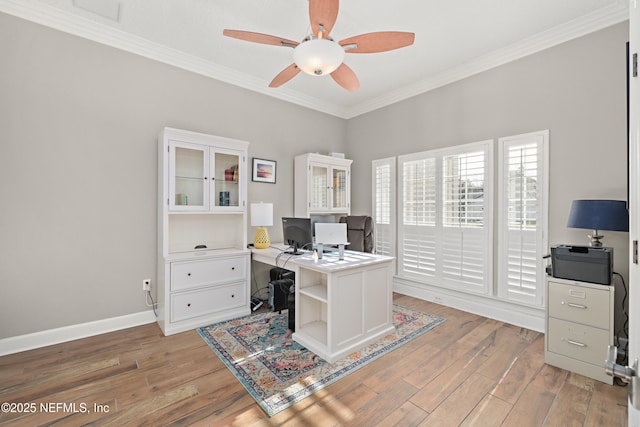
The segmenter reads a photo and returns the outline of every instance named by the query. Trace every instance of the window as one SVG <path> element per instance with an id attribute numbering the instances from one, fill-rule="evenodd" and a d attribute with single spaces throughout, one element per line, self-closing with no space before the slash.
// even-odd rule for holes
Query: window
<path id="1" fill-rule="evenodd" d="M 444 157 L 443 191 L 444 197 L 444 204 L 443 221 L 445 226 L 461 227 L 482 227 L 484 220 L 484 185 L 485 153 L 479 150 L 478 152 L 458 154 Z"/>
<path id="2" fill-rule="evenodd" d="M 458 288 L 485 294 L 489 292 L 491 282 L 492 248 L 491 230 L 492 226 L 491 206 L 492 182 L 491 176 L 492 140 L 446 149 L 414 154 L 399 157 L 400 183 L 400 196 L 399 210 L 401 221 L 398 227 L 398 275 L 423 280 L 435 285 Z"/>
<path id="3" fill-rule="evenodd" d="M 421 283 L 496 297 L 505 300 L 538 307 L 543 307 L 544 263 L 542 258 L 548 246 L 546 238 L 548 201 L 548 149 L 549 132 L 546 130 L 498 139 L 497 179 L 492 178 L 495 165 L 492 140 L 397 157 L 397 187 L 394 158 L 373 161 L 373 208 L 376 224 L 376 248 L 381 253 L 392 255 L 397 250 L 397 276 Z M 498 195 L 496 224 L 499 230 L 496 237 L 493 232 L 494 190 Z M 397 225 L 395 219 L 394 188 L 397 188 Z M 494 262 L 497 267 L 496 283 L 493 287 Z M 494 244 L 498 249 L 494 255 Z"/>
<path id="4" fill-rule="evenodd" d="M 400 157 L 401 171 L 401 192 L 400 209 L 402 221 L 399 228 L 400 274 L 420 279 L 427 277 L 435 277 L 436 271 L 436 222 L 437 218 L 436 205 L 436 158 L 421 154 Z"/>
<path id="5" fill-rule="evenodd" d="M 396 168 L 395 157 L 372 161 L 372 168 L 373 196 L 372 198 L 373 206 L 372 208 L 374 225 L 375 252 L 379 254 L 390 256 L 395 256 L 395 228 L 396 224 L 395 217 L 395 197 L 396 175 Z"/>
<path id="6" fill-rule="evenodd" d="M 490 257 L 489 253 L 491 238 L 483 232 L 489 215 L 485 210 L 485 184 L 489 189 L 493 183 L 485 180 L 487 150 L 482 150 L 443 156 L 443 186 L 442 273 L 443 280 L 451 281 L 453 285 L 462 285 L 466 288 L 484 293 L 488 292 L 490 283 L 484 280 L 487 273 L 486 264 Z"/>
<path id="7" fill-rule="evenodd" d="M 521 135 L 500 138 L 498 142 L 499 156 L 499 230 L 498 295 L 509 300 L 540 306 L 543 304 L 543 271 L 544 267 L 542 257 L 547 246 L 545 234 L 547 218 L 548 130 Z"/>

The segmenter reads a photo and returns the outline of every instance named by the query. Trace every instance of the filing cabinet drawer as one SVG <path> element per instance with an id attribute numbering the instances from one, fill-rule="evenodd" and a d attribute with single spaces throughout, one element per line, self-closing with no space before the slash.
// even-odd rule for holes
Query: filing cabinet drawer
<path id="1" fill-rule="evenodd" d="M 218 286 L 190 292 L 184 292 L 171 295 L 171 322 L 175 322 L 222 311 L 242 306 L 246 303 L 246 296 L 245 294 L 246 284 L 242 282 L 235 284 Z"/>
<path id="2" fill-rule="evenodd" d="M 550 280 L 548 283 L 549 288 L 548 307 L 550 317 L 576 322 L 603 329 L 609 329 L 611 316 L 609 304 L 609 288 L 604 286 L 601 289 L 576 285 L 571 285 L 554 282 Z"/>
<path id="3" fill-rule="evenodd" d="M 227 257 L 194 261 L 177 262 L 171 263 L 171 291 L 177 291 L 191 289 L 219 283 L 233 282 L 245 279 L 246 275 L 245 267 L 246 263 L 246 256 L 240 256 L 238 257 Z"/>
<path id="4" fill-rule="evenodd" d="M 607 346 L 613 343 L 609 342 L 609 331 L 552 318 L 547 321 L 549 321 L 548 337 L 548 350 L 557 353 L 562 354 L 568 357 L 596 365 L 604 366 L 604 362 L 607 355 Z"/>

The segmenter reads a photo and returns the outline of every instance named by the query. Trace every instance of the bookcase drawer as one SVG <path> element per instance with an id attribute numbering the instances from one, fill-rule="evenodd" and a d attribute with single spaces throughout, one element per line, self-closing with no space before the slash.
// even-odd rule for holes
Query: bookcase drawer
<path id="1" fill-rule="evenodd" d="M 171 321 L 174 322 L 227 310 L 244 305 L 246 302 L 246 297 L 245 293 L 246 285 L 243 281 L 235 284 L 216 286 L 211 288 L 201 289 L 194 291 L 178 293 L 171 296 Z"/>
<path id="2" fill-rule="evenodd" d="M 171 291 L 178 291 L 192 289 L 212 285 L 212 284 L 233 282 L 245 279 L 246 275 L 245 267 L 246 263 L 246 256 L 239 256 L 237 257 L 227 257 L 194 261 L 177 262 L 171 263 Z"/>

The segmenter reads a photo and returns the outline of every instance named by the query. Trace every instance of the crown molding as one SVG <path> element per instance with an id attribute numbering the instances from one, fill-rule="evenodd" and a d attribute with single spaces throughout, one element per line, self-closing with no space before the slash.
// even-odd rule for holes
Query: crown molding
<path id="1" fill-rule="evenodd" d="M 279 88 L 275 91 L 268 87 L 269 82 L 237 71 L 186 53 L 161 45 L 101 23 L 87 20 L 43 3 L 29 2 L 18 0 L 0 0 L 0 11 L 42 25 L 67 33 L 170 65 L 288 102 L 342 118 L 346 114 L 346 110 L 338 105 L 313 98 L 287 88 Z"/>
<path id="2" fill-rule="evenodd" d="M 627 2 L 620 1 L 579 18 L 466 63 L 433 77 L 397 89 L 349 108 L 308 96 L 287 88 L 279 88 L 275 91 L 268 87 L 268 82 L 180 51 L 166 47 L 101 23 L 90 21 L 45 4 L 20 0 L 0 0 L 0 11 L 39 24 L 180 68 L 224 82 L 304 107 L 345 119 L 349 119 L 390 105 L 529 55 L 570 40 L 627 20 L 629 12 Z"/>
<path id="3" fill-rule="evenodd" d="M 367 113 L 432 90 L 538 52 L 585 35 L 625 21 L 629 19 L 629 10 L 626 2 L 618 2 L 613 5 L 605 7 L 584 16 L 530 37 L 461 65 L 450 69 L 443 73 L 400 88 L 360 104 L 348 110 L 344 118 L 349 119 Z"/>

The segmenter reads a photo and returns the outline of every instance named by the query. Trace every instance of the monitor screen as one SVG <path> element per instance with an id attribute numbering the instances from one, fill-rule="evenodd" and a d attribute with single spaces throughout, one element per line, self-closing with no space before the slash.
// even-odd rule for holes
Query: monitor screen
<path id="1" fill-rule="evenodd" d="M 311 220 L 308 218 L 282 217 L 283 233 L 283 241 L 291 247 L 291 250 L 286 253 L 301 254 L 300 249 L 312 250 L 312 233 Z"/>
<path id="2" fill-rule="evenodd" d="M 315 236 L 315 230 L 316 232 L 315 224 L 320 223 L 336 223 L 336 219 L 334 216 L 328 215 L 311 215 L 310 217 L 313 236 Z"/>
<path id="3" fill-rule="evenodd" d="M 333 245 L 337 245 L 341 244 L 348 245 L 349 243 L 347 239 L 347 223 L 315 223 L 315 238 L 317 244 Z"/>

